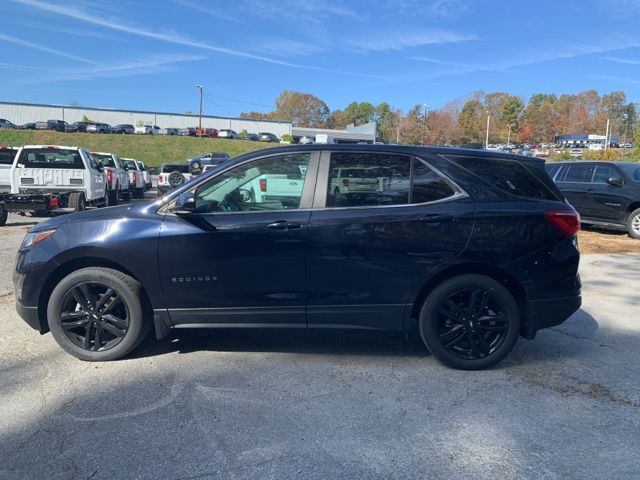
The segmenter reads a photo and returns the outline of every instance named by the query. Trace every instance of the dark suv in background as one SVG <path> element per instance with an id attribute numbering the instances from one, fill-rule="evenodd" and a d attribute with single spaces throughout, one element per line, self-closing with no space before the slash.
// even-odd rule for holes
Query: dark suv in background
<path id="1" fill-rule="evenodd" d="M 640 163 L 629 162 L 571 161 L 573 162 L 556 162 L 548 163 L 546 167 L 551 178 L 555 181 L 559 188 L 579 213 L 583 223 L 617 229 L 626 230 L 631 237 L 640 239 Z"/>
<path id="2" fill-rule="evenodd" d="M 576 235 L 579 217 L 544 171 L 544 161 L 535 158 L 461 149 L 371 145 L 312 145 L 273 148 L 241 155 L 192 179 L 156 201 L 51 218 L 31 228 L 19 250 L 14 278 L 18 312 L 29 325 L 43 333 L 50 330 L 61 347 L 78 358 L 94 361 L 118 359 L 135 348 L 151 327 L 160 339 L 176 328 L 284 328 L 389 330 L 400 333 L 415 328 L 435 358 L 453 368 L 480 369 L 494 365 L 509 353 L 520 336 L 532 340 L 538 330 L 560 324 L 579 308 L 581 301 Z M 340 189 L 347 178 L 336 173 L 358 170 L 359 189 Z"/>

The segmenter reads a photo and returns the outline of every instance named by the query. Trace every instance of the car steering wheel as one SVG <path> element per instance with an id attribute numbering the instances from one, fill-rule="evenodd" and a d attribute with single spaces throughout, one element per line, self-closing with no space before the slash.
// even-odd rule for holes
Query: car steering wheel
<path id="1" fill-rule="evenodd" d="M 233 193 L 235 192 L 231 192 L 226 194 L 222 201 L 219 205 L 219 209 L 223 211 L 241 211 L 241 207 L 237 200 L 235 199 Z"/>

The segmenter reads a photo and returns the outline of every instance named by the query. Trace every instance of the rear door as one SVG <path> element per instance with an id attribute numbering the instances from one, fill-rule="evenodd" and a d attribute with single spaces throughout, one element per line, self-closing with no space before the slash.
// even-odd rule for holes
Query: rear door
<path id="1" fill-rule="evenodd" d="M 624 194 L 625 191 L 624 186 L 612 185 L 606 181 L 610 178 L 624 178 L 623 174 L 614 165 L 598 164 L 595 168 L 591 185 L 592 205 L 591 218 L 606 222 L 619 223 L 623 224 L 626 220 L 626 217 L 629 201 Z"/>
<path id="2" fill-rule="evenodd" d="M 593 207 L 591 195 L 592 190 L 591 181 L 594 169 L 594 163 L 577 162 L 568 165 L 556 176 L 556 180 L 558 187 L 565 196 L 571 205 L 585 218 L 590 218 L 593 213 Z"/>
<path id="3" fill-rule="evenodd" d="M 470 235 L 475 215 L 475 204 L 466 194 L 422 160 L 406 155 L 373 152 L 337 151 L 324 151 L 321 161 L 313 209 L 309 225 L 307 270 L 309 295 L 307 309 L 309 328 L 349 327 L 353 328 L 401 330 L 407 305 L 412 301 L 421 281 L 441 262 L 456 256 L 463 250 Z M 355 168 L 375 182 L 379 188 L 358 192 L 336 189 L 334 172 Z M 380 174 L 389 176 L 380 181 Z"/>
<path id="4" fill-rule="evenodd" d="M 91 201 L 100 200 L 104 198 L 106 194 L 106 181 L 105 176 L 98 163 L 86 150 L 80 150 L 88 167 L 86 176 L 90 186 L 87 190 L 87 200 Z"/>

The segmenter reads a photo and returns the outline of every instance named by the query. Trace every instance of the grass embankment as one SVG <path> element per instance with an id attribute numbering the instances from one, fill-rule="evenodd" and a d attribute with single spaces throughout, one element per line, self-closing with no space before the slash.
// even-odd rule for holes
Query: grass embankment
<path id="1" fill-rule="evenodd" d="M 203 138 L 174 136 L 70 133 L 63 133 L 52 131 L 0 129 L 0 144 L 5 144 L 17 146 L 32 144 L 46 144 L 84 147 L 91 151 L 113 152 L 122 157 L 128 157 L 143 161 L 149 166 L 161 164 L 167 162 L 182 162 L 188 158 L 204 152 L 215 151 L 224 151 L 233 156 L 249 151 L 276 145 L 267 143 L 238 140 Z"/>

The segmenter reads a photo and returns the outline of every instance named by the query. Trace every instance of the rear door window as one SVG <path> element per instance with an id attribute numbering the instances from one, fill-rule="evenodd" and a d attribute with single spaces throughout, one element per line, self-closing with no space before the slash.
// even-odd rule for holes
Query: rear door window
<path id="1" fill-rule="evenodd" d="M 570 165 L 567 169 L 563 179 L 565 182 L 586 183 L 590 183 L 593 171 L 593 165 L 587 164 L 573 164 L 575 165 Z"/>
<path id="2" fill-rule="evenodd" d="M 615 178 L 615 177 L 619 178 L 620 176 L 619 172 L 617 172 L 615 168 L 605 165 L 597 165 L 594 172 L 593 177 L 592 183 L 606 184 L 609 178 Z"/>

